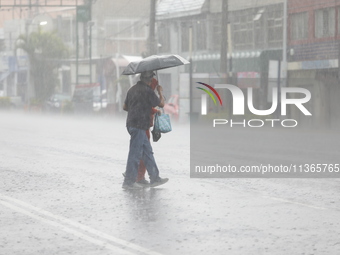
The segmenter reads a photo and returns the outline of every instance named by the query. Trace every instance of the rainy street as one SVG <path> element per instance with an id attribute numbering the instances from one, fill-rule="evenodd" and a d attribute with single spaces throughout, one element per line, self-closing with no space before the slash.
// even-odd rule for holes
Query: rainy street
<path id="1" fill-rule="evenodd" d="M 162 176 L 171 179 L 165 185 L 141 190 L 127 191 L 121 188 L 127 157 L 129 136 L 125 128 L 125 117 L 108 116 L 68 116 L 1 112 L 0 136 L 0 254 L 6 255 L 39 254 L 201 254 L 340 254 L 339 179 L 232 179 L 224 178 L 206 179 L 190 178 L 190 125 L 174 123 L 172 132 L 163 135 L 159 142 L 151 144 Z"/>
<path id="2" fill-rule="evenodd" d="M 340 0 L 66 0 L 0 0 L 0 255 L 161 255 L 340 255 Z M 149 184 L 136 172 L 141 155 L 150 173 Z M 145 133 L 152 125 L 160 141 L 148 143 Z"/>

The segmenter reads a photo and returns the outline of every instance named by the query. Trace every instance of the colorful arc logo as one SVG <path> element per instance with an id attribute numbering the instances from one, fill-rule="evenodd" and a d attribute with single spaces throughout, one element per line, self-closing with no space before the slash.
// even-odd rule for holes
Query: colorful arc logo
<path id="1" fill-rule="evenodd" d="M 220 96 L 216 90 L 211 86 L 207 84 L 200 82 L 196 82 L 198 83 L 205 86 L 211 90 L 217 97 L 219 101 L 221 106 L 222 106 L 222 101 Z M 195 87 L 197 88 L 204 91 L 205 92 L 211 97 L 215 105 L 216 105 L 216 100 L 212 93 L 208 90 L 200 87 Z"/>

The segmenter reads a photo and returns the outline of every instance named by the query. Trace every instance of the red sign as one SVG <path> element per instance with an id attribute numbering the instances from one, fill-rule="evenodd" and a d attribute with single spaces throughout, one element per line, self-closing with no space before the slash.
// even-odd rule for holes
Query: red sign
<path id="1" fill-rule="evenodd" d="M 90 83 L 88 84 L 80 84 L 76 85 L 76 89 L 85 88 L 93 88 L 98 87 L 101 85 L 98 83 Z"/>

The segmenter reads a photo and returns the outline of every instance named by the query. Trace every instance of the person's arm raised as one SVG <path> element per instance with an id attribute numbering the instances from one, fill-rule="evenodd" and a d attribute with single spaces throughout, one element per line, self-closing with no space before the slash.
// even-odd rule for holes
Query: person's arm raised
<path id="1" fill-rule="evenodd" d="M 123 106 L 123 110 L 128 111 L 128 108 L 124 102 Z"/>
<path id="2" fill-rule="evenodd" d="M 162 92 L 163 90 L 161 86 L 159 85 L 158 84 L 157 89 L 158 93 L 160 97 L 160 104 L 158 106 L 162 108 L 164 107 L 165 102 Z"/>

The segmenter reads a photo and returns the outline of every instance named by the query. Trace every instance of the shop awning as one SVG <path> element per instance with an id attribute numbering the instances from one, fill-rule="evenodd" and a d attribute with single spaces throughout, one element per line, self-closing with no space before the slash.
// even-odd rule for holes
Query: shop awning
<path id="1" fill-rule="evenodd" d="M 268 61 L 281 59 L 282 55 L 282 50 L 268 50 L 264 51 L 245 51 L 233 52 L 228 58 L 228 65 L 232 65 L 233 72 L 260 72 L 264 70 L 268 69 Z M 200 73 L 219 73 L 220 54 L 197 54 L 199 55 L 194 55 L 192 59 L 194 64 L 194 68 L 195 72 Z"/>
<path id="2" fill-rule="evenodd" d="M 163 0 L 158 3 L 156 10 L 157 8 L 156 16 L 158 21 L 159 20 L 170 19 L 189 16 L 192 15 L 196 15 L 202 13 L 203 6 L 205 2 L 205 0 Z"/>

